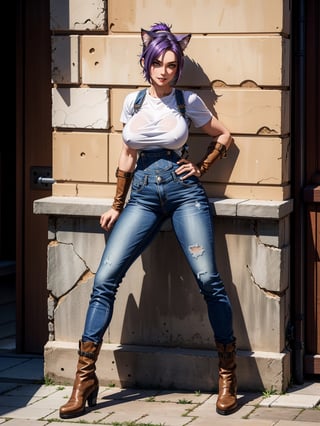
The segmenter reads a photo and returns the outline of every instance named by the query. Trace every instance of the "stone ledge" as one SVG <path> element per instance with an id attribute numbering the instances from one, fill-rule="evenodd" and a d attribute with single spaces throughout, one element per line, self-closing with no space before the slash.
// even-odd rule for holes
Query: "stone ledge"
<path id="1" fill-rule="evenodd" d="M 267 218 L 270 219 L 280 219 L 290 214 L 293 210 L 293 200 L 278 201 L 262 200 L 234 199 L 214 198 L 210 198 L 213 208 L 214 214 L 218 216 Z M 110 198 L 95 198 L 64 197 L 52 196 L 36 200 L 33 203 L 33 214 L 82 216 L 99 216 L 109 208 L 110 208 L 113 200 Z"/>
<path id="2" fill-rule="evenodd" d="M 215 350 L 204 350 L 180 348 L 134 345 L 109 344 L 103 343 L 97 363 L 97 373 L 101 386 L 107 386 L 114 385 L 121 388 L 136 387 L 177 389 L 211 391 L 218 388 L 218 356 Z M 243 390 L 262 391 L 266 389 L 273 389 L 280 393 L 286 391 L 290 380 L 290 352 L 273 352 L 247 351 L 237 350 L 237 366 L 238 388 Z M 55 384 L 73 384 L 75 367 L 78 359 L 78 343 L 61 341 L 48 341 L 44 349 L 45 368 L 44 375 L 53 379 Z"/>

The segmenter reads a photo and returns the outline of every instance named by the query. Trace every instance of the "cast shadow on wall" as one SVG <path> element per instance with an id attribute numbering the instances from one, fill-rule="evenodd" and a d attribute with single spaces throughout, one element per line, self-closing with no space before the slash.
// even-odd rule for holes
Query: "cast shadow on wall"
<path id="1" fill-rule="evenodd" d="M 227 87 L 227 83 L 220 81 L 210 81 L 200 64 L 185 56 L 185 66 L 183 74 L 179 84 L 182 89 L 187 88 L 197 93 L 202 99 L 208 108 L 217 119 L 221 120 L 219 113 L 219 102 L 223 95 L 216 92 L 219 87 Z M 227 157 L 221 161 L 217 161 L 201 179 L 211 197 L 212 192 L 216 192 L 216 196 L 224 197 L 226 193 L 226 188 L 230 180 L 231 175 L 239 155 L 239 149 L 235 140 L 233 137 L 233 142 L 228 150 Z M 191 123 L 190 130 L 190 135 L 188 143 L 189 147 L 189 157 L 194 162 L 199 162 L 205 153 L 212 138 L 206 134 L 200 129 L 195 128 Z M 227 126 L 232 134 L 232 126 L 226 123 L 222 123 Z"/>

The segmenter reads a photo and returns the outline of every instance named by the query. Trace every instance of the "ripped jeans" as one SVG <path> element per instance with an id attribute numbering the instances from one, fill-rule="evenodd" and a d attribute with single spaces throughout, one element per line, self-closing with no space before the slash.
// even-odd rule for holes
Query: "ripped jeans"
<path id="1" fill-rule="evenodd" d="M 167 218 L 171 218 L 172 227 L 192 270 L 196 281 L 207 305 L 209 319 L 213 332 L 215 340 L 226 345 L 234 340 L 232 322 L 232 309 L 222 281 L 216 266 L 214 247 L 214 235 L 212 211 L 205 192 L 198 178 L 193 176 L 181 181 L 180 176 L 175 174 L 179 157 L 174 151 L 169 150 L 141 151 L 133 178 L 130 197 L 128 203 L 120 215 L 109 236 L 95 278 L 86 318 L 82 341 L 102 342 L 104 334 L 110 323 L 113 313 L 113 308 L 117 290 L 128 269 L 154 238 Z"/>

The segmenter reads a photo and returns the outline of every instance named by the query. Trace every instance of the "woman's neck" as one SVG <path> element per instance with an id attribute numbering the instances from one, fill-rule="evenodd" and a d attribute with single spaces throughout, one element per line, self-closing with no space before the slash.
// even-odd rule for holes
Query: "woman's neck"
<path id="1" fill-rule="evenodd" d="M 161 87 L 156 87 L 152 85 L 151 85 L 149 89 L 149 93 L 151 97 L 157 98 L 161 98 L 170 95 L 173 89 L 171 86 Z"/>

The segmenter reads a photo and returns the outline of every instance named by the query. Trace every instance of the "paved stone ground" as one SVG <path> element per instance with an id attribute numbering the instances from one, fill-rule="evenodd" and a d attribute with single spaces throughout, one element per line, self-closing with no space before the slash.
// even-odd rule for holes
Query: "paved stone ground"
<path id="1" fill-rule="evenodd" d="M 43 385 L 43 361 L 42 357 L 20 356 L 4 356 L 0 356 L 0 423 L 9 426 L 59 426 L 63 423 L 73 425 L 80 423 L 92 426 L 96 425 L 129 426 L 205 426 L 218 425 L 239 426 L 245 425 L 262 426 L 313 426 L 320 423 L 320 381 L 306 383 L 300 386 L 292 386 L 285 395 L 271 395 L 266 398 L 257 393 L 238 393 L 239 407 L 236 412 L 228 416 L 218 415 L 215 411 L 215 403 L 217 395 L 213 393 L 186 392 L 167 390 L 151 390 L 123 389 L 112 387 L 100 387 L 97 404 L 93 409 L 87 409 L 86 414 L 75 419 L 63 420 L 59 418 L 58 410 L 68 399 L 71 393 L 72 386 Z"/>

